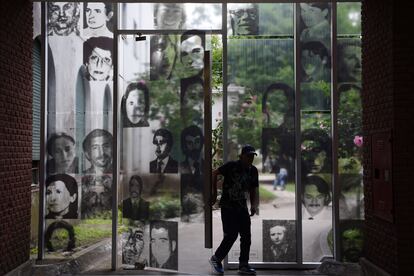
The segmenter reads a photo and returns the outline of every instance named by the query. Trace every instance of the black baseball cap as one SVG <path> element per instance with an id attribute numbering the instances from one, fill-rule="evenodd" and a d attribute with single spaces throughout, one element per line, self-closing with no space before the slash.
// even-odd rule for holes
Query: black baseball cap
<path id="1" fill-rule="evenodd" d="M 256 151 L 255 153 L 255 148 L 252 146 L 248 144 L 247 144 L 243 146 L 241 151 L 241 155 L 246 154 L 253 154 L 257 155 Z"/>

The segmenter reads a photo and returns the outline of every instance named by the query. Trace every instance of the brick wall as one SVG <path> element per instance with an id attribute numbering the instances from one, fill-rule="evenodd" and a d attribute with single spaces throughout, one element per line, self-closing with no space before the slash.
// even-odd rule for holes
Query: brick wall
<path id="1" fill-rule="evenodd" d="M 364 172 L 365 216 L 366 220 L 365 229 L 365 255 L 369 260 L 378 265 L 388 272 L 396 270 L 396 263 L 394 259 L 397 249 L 395 227 L 391 224 L 375 218 L 372 213 L 372 176 L 370 136 L 374 131 L 386 130 L 393 127 L 393 97 L 392 93 L 393 77 L 393 63 L 392 56 L 393 52 L 392 15 L 392 0 L 365 0 L 362 4 L 362 63 L 363 69 L 362 74 L 363 90 L 362 94 L 363 110 L 363 131 L 365 135 L 364 140 Z"/>
<path id="2" fill-rule="evenodd" d="M 0 141 L 0 276 L 29 260 L 31 187 L 31 143 L 32 121 L 32 73 L 31 69 L 32 57 L 32 5 L 30 0 L 2 1 L 0 21 Z"/>
<path id="3" fill-rule="evenodd" d="M 413 183 L 414 175 L 414 167 L 413 163 L 414 151 L 414 62 L 413 23 L 412 19 L 414 11 L 414 3 L 410 1 L 406 3 L 400 3 L 395 5 L 393 17 L 394 21 L 393 31 L 394 35 L 393 41 L 394 57 L 394 142 L 393 175 L 394 179 L 396 220 L 397 232 L 397 246 L 398 250 L 397 257 L 398 275 L 413 275 L 414 270 L 413 265 L 414 255 L 413 251 L 414 239 L 414 187 Z"/>
<path id="4" fill-rule="evenodd" d="M 393 275 L 411 275 L 412 269 L 412 248 L 414 231 L 412 220 L 414 214 L 412 181 L 414 174 L 412 159 L 414 146 L 414 121 L 413 110 L 414 100 L 413 44 L 409 40 L 412 27 L 413 4 L 406 4 L 400 1 L 397 6 L 392 0 L 364 0 L 362 6 L 363 51 L 362 55 L 363 73 L 363 125 L 365 137 L 364 160 L 364 167 L 366 230 L 365 256 L 373 263 Z M 395 222 L 390 223 L 373 216 L 372 207 L 372 185 L 371 146 L 368 138 L 372 133 L 392 128 L 393 143 L 392 148 L 393 152 L 392 163 L 393 191 Z"/>

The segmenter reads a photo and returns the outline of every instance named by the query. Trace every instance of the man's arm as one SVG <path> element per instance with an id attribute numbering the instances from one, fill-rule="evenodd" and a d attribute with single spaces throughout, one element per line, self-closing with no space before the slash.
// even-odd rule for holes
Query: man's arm
<path id="1" fill-rule="evenodd" d="M 214 205 L 217 199 L 217 177 L 220 173 L 218 169 L 216 169 L 212 171 L 212 197 L 211 204 Z"/>
<path id="2" fill-rule="evenodd" d="M 250 199 L 250 203 L 251 209 L 250 207 L 251 215 L 252 216 L 257 213 L 257 208 L 258 204 L 257 197 L 258 197 L 257 192 L 257 187 L 253 187 L 249 189 Z"/>
<path id="3" fill-rule="evenodd" d="M 259 184 L 258 173 L 257 169 L 253 168 L 255 169 L 253 172 L 254 181 L 253 184 L 252 182 L 249 190 L 250 200 L 251 212 L 251 216 L 256 215 L 254 214 L 258 213 L 258 206 L 259 202 L 258 197 L 258 188 Z"/>

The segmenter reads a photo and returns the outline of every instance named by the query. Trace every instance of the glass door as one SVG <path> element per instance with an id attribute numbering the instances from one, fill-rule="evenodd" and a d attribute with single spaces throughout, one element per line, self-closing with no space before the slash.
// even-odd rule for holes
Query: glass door
<path id="1" fill-rule="evenodd" d="M 119 240 L 118 258 L 122 268 L 129 269 L 171 270 L 189 273 L 210 273 L 208 259 L 211 255 L 211 250 L 206 248 L 205 237 L 209 217 L 209 207 L 204 204 L 207 199 L 205 191 L 209 184 L 207 180 L 211 173 L 211 164 L 210 157 L 211 123 L 209 99 L 210 95 L 209 86 L 209 59 L 205 62 L 211 39 L 211 33 L 202 29 L 202 13 L 218 5 L 166 4 L 120 4 L 124 22 L 120 25 L 125 29 L 118 34 L 118 101 L 119 107 L 118 126 L 119 151 L 118 200 L 120 218 L 118 226 Z M 155 23 L 149 15 L 144 21 L 140 16 L 145 9 L 156 18 Z"/>
<path id="2" fill-rule="evenodd" d="M 295 122 L 296 100 L 295 85 L 295 65 L 294 4 L 284 3 L 229 3 L 227 7 L 227 15 L 229 19 L 227 41 L 227 111 L 228 117 L 227 144 L 227 160 L 238 160 L 241 146 L 247 143 L 254 145 L 258 154 L 253 164 L 259 169 L 259 195 L 260 199 L 259 214 L 251 217 L 252 233 L 252 241 L 250 253 L 250 262 L 256 266 L 270 267 L 275 264 L 295 266 L 298 258 L 297 236 L 298 230 L 296 211 L 297 210 L 295 152 L 295 133 L 299 128 Z M 228 254 L 228 265 L 237 267 L 240 252 L 238 240 Z"/>
<path id="3" fill-rule="evenodd" d="M 228 117 L 227 140 L 227 152 L 228 160 L 238 159 L 241 146 L 246 143 L 252 144 L 257 150 L 259 154 L 255 161 L 259 174 L 260 214 L 252 218 L 252 242 L 250 254 L 250 261 L 258 266 L 296 267 L 321 262 L 324 258 L 333 256 L 332 239 L 332 188 L 331 63 L 331 3 L 228 3 L 227 8 L 228 25 L 227 46 L 227 113 Z M 237 244 L 229 253 L 228 262 L 230 266 L 237 266 L 239 251 Z"/>

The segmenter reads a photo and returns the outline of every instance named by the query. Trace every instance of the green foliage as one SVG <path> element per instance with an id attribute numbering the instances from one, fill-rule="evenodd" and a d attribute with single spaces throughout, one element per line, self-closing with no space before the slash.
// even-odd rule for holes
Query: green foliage
<path id="1" fill-rule="evenodd" d="M 229 39 L 228 44 L 228 62 L 229 82 L 241 86 L 246 87 L 261 94 L 271 84 L 277 82 L 282 82 L 287 84 L 292 87 L 294 80 L 293 68 L 294 64 L 293 55 L 293 39 Z"/>
<path id="2" fill-rule="evenodd" d="M 37 255 L 38 253 L 38 247 L 37 246 L 35 247 L 31 247 L 30 250 L 30 255 Z"/>
<path id="3" fill-rule="evenodd" d="M 293 39 L 249 39 L 241 38 L 239 39 L 229 39 L 228 44 L 228 63 L 229 81 L 238 91 L 230 91 L 228 92 L 236 95 L 232 96 L 235 100 L 229 103 L 229 140 L 238 145 L 249 143 L 257 148 L 261 148 L 261 137 L 263 125 L 262 100 L 262 95 L 269 85 L 279 82 L 287 84 L 292 87 L 294 79 L 293 66 Z"/>
<path id="4" fill-rule="evenodd" d="M 261 100 L 259 100 L 257 96 L 253 96 L 249 93 L 246 93 L 246 95 L 240 98 L 238 103 L 230 109 L 229 117 L 230 139 L 240 145 L 248 143 L 257 148 L 260 148 L 261 144 L 262 120 L 262 107 Z"/>
<path id="5" fill-rule="evenodd" d="M 156 198 L 152 199 L 152 201 L 150 205 L 150 215 L 151 219 L 157 220 L 158 219 L 163 219 L 179 217 L 180 215 L 180 200 L 176 198 L 173 198 L 169 196 L 163 196 Z"/>
<path id="6" fill-rule="evenodd" d="M 266 203 L 271 201 L 275 199 L 276 197 L 276 195 L 275 194 L 260 186 L 259 187 L 259 193 L 260 203 Z"/>
<path id="7" fill-rule="evenodd" d="M 338 35 L 348 34 L 357 35 L 361 34 L 361 3 L 356 2 L 354 3 L 338 3 L 337 9 L 338 31 Z"/>
<path id="8" fill-rule="evenodd" d="M 213 89 L 221 91 L 222 90 L 223 82 L 222 72 L 223 72 L 222 62 L 223 50 L 222 45 L 221 36 L 217 35 L 213 35 L 211 39 L 212 53 L 212 87 Z"/>
<path id="9" fill-rule="evenodd" d="M 110 219 L 104 219 L 96 218 L 94 219 L 86 219 L 82 220 L 83 225 L 84 224 L 91 225 L 107 225 L 112 223 L 112 220 Z"/>
<path id="10" fill-rule="evenodd" d="M 212 130 L 212 165 L 213 169 L 217 168 L 223 164 L 222 153 L 223 155 L 223 122 L 220 120 L 218 123 L 216 128 Z"/>
<path id="11" fill-rule="evenodd" d="M 355 157 L 350 157 L 348 158 L 340 158 L 338 159 L 338 163 L 339 173 L 342 174 L 355 174 L 359 175 L 362 167 L 362 166 L 359 159 Z"/>
<path id="12" fill-rule="evenodd" d="M 295 192 L 296 190 L 296 185 L 292 182 L 288 182 L 285 187 L 285 191 L 291 192 Z"/>
<path id="13" fill-rule="evenodd" d="M 325 132 L 329 135 L 330 135 L 331 127 L 331 116 L 330 112 L 314 111 L 304 111 L 302 112 L 301 123 L 301 127 L 302 131 L 306 130 L 307 129 L 320 129 L 325 130 Z"/>
<path id="14" fill-rule="evenodd" d="M 104 225 L 82 223 L 74 227 L 75 232 L 76 246 L 79 247 L 85 247 L 95 243 L 105 238 L 109 238 L 112 234 L 112 230 L 111 221 L 108 221 L 108 224 Z"/>
<path id="15" fill-rule="evenodd" d="M 293 4 L 277 3 L 263 3 L 259 5 L 259 12 L 260 26 L 259 24 L 260 33 L 266 35 L 289 35 L 293 36 L 293 27 L 294 23 L 293 16 Z"/>
<path id="16" fill-rule="evenodd" d="M 362 108 L 361 97 L 360 92 L 356 89 L 350 89 L 352 90 L 345 91 L 341 93 L 339 101 L 338 118 L 338 129 L 339 137 L 338 154 L 340 158 L 349 158 L 358 155 L 360 150 L 353 142 L 355 136 L 362 135 Z"/>
<path id="17" fill-rule="evenodd" d="M 81 220 L 79 225 L 74 225 L 75 241 L 76 248 L 84 248 L 100 241 L 103 239 L 111 237 L 112 233 L 112 220 L 96 219 L 88 219 L 86 220 Z M 62 229 L 57 229 L 53 234 L 51 241 L 55 250 L 59 251 L 64 249 L 67 247 L 68 239 L 68 235 L 67 231 Z M 35 254 L 38 249 L 36 247 L 31 249 L 31 254 Z"/>

